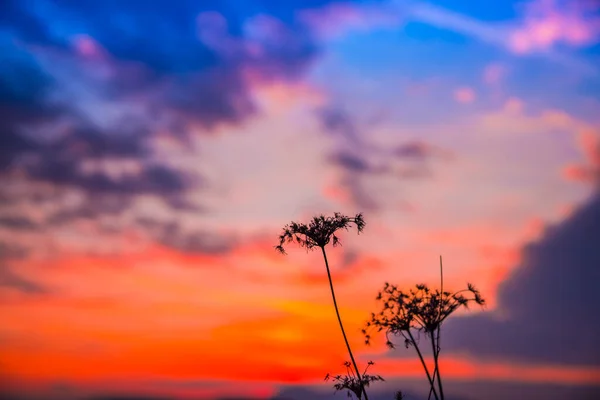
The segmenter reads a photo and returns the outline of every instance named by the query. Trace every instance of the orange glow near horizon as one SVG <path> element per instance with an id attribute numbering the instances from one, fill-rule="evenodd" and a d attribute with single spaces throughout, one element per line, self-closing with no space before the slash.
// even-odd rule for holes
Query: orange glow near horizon
<path id="1" fill-rule="evenodd" d="M 3 328 L 2 365 L 10 381 L 47 382 L 64 380 L 85 387 L 95 381 L 119 380 L 125 377 L 136 380 L 152 377 L 163 379 L 233 381 L 240 383 L 262 382 L 266 385 L 298 383 L 315 383 L 327 371 L 347 358 L 325 281 L 294 280 L 299 286 L 318 286 L 318 298 L 289 300 L 282 296 L 256 296 L 247 303 L 233 285 L 235 281 L 224 276 L 222 288 L 213 284 L 218 278 L 217 266 L 229 263 L 225 257 L 186 256 L 161 248 L 153 248 L 139 254 L 115 259 L 111 257 L 94 257 L 66 259 L 22 266 L 51 288 L 62 291 L 60 297 L 47 294 L 24 298 L 4 292 L 5 300 L 0 308 L 3 318 L 11 323 Z M 592 369 L 482 363 L 466 358 L 447 357 L 442 364 L 448 379 L 512 380 L 541 383 L 555 381 L 571 384 L 591 384 L 599 375 L 599 371 Z M 353 346 L 359 358 L 365 361 L 361 353 L 385 354 L 385 346 L 377 341 L 367 349 L 359 332 L 370 310 L 368 305 L 353 310 L 342 305 L 341 312 Z M 423 373 L 416 357 L 405 359 L 379 359 L 375 371 L 387 377 L 418 378 Z M 241 254 L 248 252 L 256 257 L 275 261 L 270 252 L 263 254 L 250 244 Z M 341 294 L 347 295 L 345 279 L 336 279 Z M 208 269 L 212 271 L 210 284 L 202 278 Z M 85 267 L 86 280 L 73 272 Z M 361 263 L 378 262 L 364 258 L 355 268 L 362 269 Z"/>

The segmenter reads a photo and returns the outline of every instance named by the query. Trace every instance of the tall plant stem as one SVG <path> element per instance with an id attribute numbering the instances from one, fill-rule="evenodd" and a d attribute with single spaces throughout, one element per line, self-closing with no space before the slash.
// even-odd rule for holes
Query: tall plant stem
<path id="1" fill-rule="evenodd" d="M 333 285 L 332 280 L 325 249 L 324 247 L 321 247 L 322 252 L 328 276 L 331 293 L 337 317 L 342 334 L 350 357 L 363 393 L 365 400 L 369 400 L 365 389 L 362 380 L 360 373 L 349 344 L 343 325 L 339 311 L 336 299 Z"/>
<path id="2" fill-rule="evenodd" d="M 431 337 L 431 342 L 433 354 L 434 359 L 435 369 L 437 372 L 437 379 L 440 396 L 440 400 L 444 400 L 444 397 L 442 384 L 440 372 L 439 370 L 438 353 L 435 342 L 435 339 L 433 333 L 429 336 Z"/>
<path id="3" fill-rule="evenodd" d="M 416 341 L 415 340 L 410 330 L 408 330 L 408 334 L 411 341 L 416 350 L 420 360 L 426 373 L 427 377 L 436 400 L 440 400 L 439 399 L 437 392 L 435 388 L 435 383 L 430 374 L 429 370 L 421 352 Z"/>
<path id="4" fill-rule="evenodd" d="M 436 345 L 434 350 L 434 354 L 435 364 L 433 375 L 433 380 L 435 380 L 437 374 L 438 384 L 440 387 L 440 394 L 443 400 L 443 393 L 441 389 L 441 381 L 437 359 L 439 357 L 440 345 L 440 338 L 441 324 L 438 324 L 436 331 Z M 439 318 L 441 318 L 441 315 L 444 304 L 443 303 L 444 298 L 443 283 L 443 268 L 442 257 L 440 254 L 440 297 Z M 434 387 L 432 384 L 428 398 L 430 399 Z M 435 356 L 435 352 L 437 349 L 437 356 Z"/>

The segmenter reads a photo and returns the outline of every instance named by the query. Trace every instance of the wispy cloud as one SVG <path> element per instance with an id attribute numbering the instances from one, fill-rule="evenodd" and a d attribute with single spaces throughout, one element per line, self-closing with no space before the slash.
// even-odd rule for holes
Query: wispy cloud
<path id="1" fill-rule="evenodd" d="M 589 17 L 581 10 L 567 7 L 567 15 L 554 1 L 538 0 L 532 7 L 528 8 L 523 20 L 500 22 L 484 22 L 473 17 L 455 12 L 432 4 L 420 2 L 408 5 L 401 1 L 394 1 L 399 13 L 406 14 L 407 18 L 416 20 L 443 29 L 459 33 L 489 44 L 501 47 L 515 55 L 539 55 L 557 63 L 590 75 L 595 75 L 600 72 L 597 67 L 582 58 L 561 49 L 554 48 L 556 44 L 565 43 L 575 46 L 590 45 L 598 42 L 599 22 L 598 17 Z"/>

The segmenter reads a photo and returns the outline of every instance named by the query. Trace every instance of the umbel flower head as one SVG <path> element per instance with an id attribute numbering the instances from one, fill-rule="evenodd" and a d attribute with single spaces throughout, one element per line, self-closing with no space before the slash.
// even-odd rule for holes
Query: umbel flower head
<path id="1" fill-rule="evenodd" d="M 419 332 L 423 332 L 427 335 L 433 334 L 446 319 L 459 308 L 463 307 L 468 308 L 469 303 L 474 303 L 481 306 L 485 305 L 485 301 L 477 289 L 472 284 L 468 284 L 466 289 L 454 293 L 430 289 L 427 285 L 419 284 L 407 292 L 402 291 L 395 285 L 385 284 L 383 290 L 379 292 L 377 298 L 382 304 L 381 312 L 371 314 L 371 320 L 366 323 L 366 328 L 362 331 L 369 345 L 371 337 L 367 332 L 372 327 L 379 332 L 383 330 L 388 334 L 404 336 L 406 347 L 413 344 L 404 334 L 413 329 Z M 387 345 L 393 348 L 393 344 L 388 338 Z"/>
<path id="2" fill-rule="evenodd" d="M 275 246 L 276 250 L 285 255 L 284 245 L 288 243 L 296 243 L 308 250 L 310 250 L 316 247 L 323 248 L 331 242 L 334 247 L 341 243 L 335 233 L 341 229 L 348 230 L 353 225 L 355 225 L 359 234 L 364 229 L 365 223 L 361 212 L 354 217 L 349 217 L 337 212 L 332 216 L 328 217 L 321 215 L 315 217 L 307 224 L 292 222 L 284 227 L 283 232 L 279 238 L 279 245 Z"/>
<path id="3" fill-rule="evenodd" d="M 367 371 L 370 366 L 374 365 L 374 362 L 370 361 L 368 363 L 360 378 L 352 371 L 350 362 L 346 361 L 343 365 L 346 367 L 347 371 L 344 375 L 340 374 L 333 376 L 329 374 L 326 375 L 325 380 L 327 381 L 331 379 L 335 382 L 333 386 L 336 392 L 339 391 L 347 390 L 348 397 L 352 397 L 352 392 L 358 399 L 362 399 L 363 387 L 368 387 L 372 382 L 381 381 L 386 381 L 379 375 L 371 375 L 367 374 Z"/>

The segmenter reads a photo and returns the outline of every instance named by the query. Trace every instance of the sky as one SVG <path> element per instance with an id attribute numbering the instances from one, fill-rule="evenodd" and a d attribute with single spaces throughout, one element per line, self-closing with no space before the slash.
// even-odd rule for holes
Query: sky
<path id="1" fill-rule="evenodd" d="M 347 354 L 335 316 L 321 254 L 291 247 L 285 256 L 273 250 L 283 225 L 324 213 L 363 214 L 367 224 L 360 236 L 351 230 L 341 234 L 342 246 L 327 250 L 340 311 L 359 365 L 374 361 L 371 371 L 387 380 L 371 388 L 372 398 L 389 400 L 397 389 L 424 400 L 427 384 L 416 355 L 400 346 L 389 351 L 382 335 L 366 346 L 360 329 L 378 305 L 374 297 L 386 281 L 405 288 L 421 282 L 436 286 L 439 280 L 438 256 L 444 257 L 444 286 L 459 289 L 475 283 L 489 304 L 458 313 L 443 326 L 441 369 L 452 400 L 596 398 L 600 393 L 600 297 L 595 294 L 600 280 L 600 49 L 600 2 L 593 0 L 466 1 L 174 0 L 3 0 L 0 7 L 0 397 L 10 399 L 331 399 L 334 391 L 324 374 L 343 372 Z"/>

